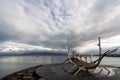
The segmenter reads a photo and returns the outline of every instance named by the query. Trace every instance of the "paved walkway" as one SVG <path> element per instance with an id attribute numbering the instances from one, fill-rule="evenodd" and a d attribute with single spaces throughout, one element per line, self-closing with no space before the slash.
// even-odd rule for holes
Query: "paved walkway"
<path id="1" fill-rule="evenodd" d="M 120 80 L 120 69 L 112 67 L 107 67 L 110 71 L 109 76 L 108 73 L 106 73 L 104 69 L 101 71 L 104 71 L 100 73 L 102 74 L 97 74 L 102 70 L 97 70 L 96 68 L 97 72 L 95 71 L 89 74 L 93 74 L 95 76 L 90 76 L 90 75 L 86 73 L 86 75 L 84 75 L 85 73 L 86 72 L 82 72 L 77 75 L 79 76 L 72 75 L 64 71 L 60 66 L 62 64 L 50 64 L 52 65 L 48 65 L 42 66 L 36 69 L 36 71 L 35 71 L 37 75 L 46 79 L 47 80 L 115 80 L 113 79 L 118 80 Z M 64 65 L 69 68 L 68 66 L 70 65 L 68 64 Z M 112 72 L 114 71 L 114 73 L 115 71 L 114 76 Z M 104 76 L 105 73 L 106 76 Z M 83 76 L 81 76 L 82 74 Z"/>
<path id="2" fill-rule="evenodd" d="M 36 69 L 36 72 L 39 76 L 43 77 L 48 80 L 80 80 L 80 79 L 79 77 L 72 75 L 69 74 L 62 69 L 59 64 L 57 65 L 49 65 L 41 66 L 40 68 Z M 85 80 L 86 79 L 82 79 L 82 77 L 81 80 Z"/>

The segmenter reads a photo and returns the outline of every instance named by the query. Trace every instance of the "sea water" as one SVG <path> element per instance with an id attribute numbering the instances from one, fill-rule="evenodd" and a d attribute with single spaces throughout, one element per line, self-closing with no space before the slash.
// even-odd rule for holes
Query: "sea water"
<path id="1" fill-rule="evenodd" d="M 0 56 L 0 78 L 11 73 L 24 69 L 30 67 L 38 65 L 48 64 L 55 63 L 60 63 L 64 61 L 67 57 L 65 56 Z M 114 66 L 119 67 L 120 67 L 120 57 L 106 57 L 102 60 L 101 64 Z M 99 57 L 93 57 L 93 59 L 97 59 Z"/>

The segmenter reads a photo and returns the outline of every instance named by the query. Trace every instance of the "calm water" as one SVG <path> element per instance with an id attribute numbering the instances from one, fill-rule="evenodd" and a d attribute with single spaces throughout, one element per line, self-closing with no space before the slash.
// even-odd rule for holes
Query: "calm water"
<path id="1" fill-rule="evenodd" d="M 44 64 L 57 63 L 62 62 L 64 61 L 66 57 L 62 56 L 38 56 L 40 57 L 32 56 L 8 56 L 6 57 L 0 57 L 0 78 L 4 76 L 17 71 L 25 68 L 31 67 L 37 65 Z M 114 57 L 107 57 L 103 59 L 102 64 L 115 66 L 119 67 L 120 65 L 120 58 L 118 57 L 112 58 Z M 97 57 L 94 57 L 95 60 Z"/>
<path id="2" fill-rule="evenodd" d="M 40 57 L 32 56 L 8 56 L 6 57 L 0 57 L 0 78 L 4 76 L 19 70 L 30 67 L 42 64 L 47 64 L 54 63 L 63 62 L 65 58 L 64 56 L 38 56 Z"/>

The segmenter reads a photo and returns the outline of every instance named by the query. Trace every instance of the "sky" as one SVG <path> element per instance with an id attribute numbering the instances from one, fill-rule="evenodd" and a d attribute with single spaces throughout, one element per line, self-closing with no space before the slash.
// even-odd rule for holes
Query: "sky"
<path id="1" fill-rule="evenodd" d="M 10 51 L 16 51 L 25 50 L 23 51 L 32 50 L 62 50 L 66 48 L 67 43 L 67 39 L 69 36 L 69 45 L 70 47 L 82 52 L 93 49 L 97 49 L 98 47 L 97 46 L 98 42 L 97 41 L 99 36 L 101 37 L 102 43 L 102 48 L 120 47 L 120 0 L 0 0 L 0 51 L 5 51 L 3 52 Z"/>

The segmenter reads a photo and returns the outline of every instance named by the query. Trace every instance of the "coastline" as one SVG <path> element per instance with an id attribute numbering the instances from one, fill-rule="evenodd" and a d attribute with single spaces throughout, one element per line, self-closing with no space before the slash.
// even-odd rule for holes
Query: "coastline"
<path id="1" fill-rule="evenodd" d="M 37 74 L 36 71 L 36 70 L 42 66 L 43 68 L 45 66 L 50 67 L 52 65 L 61 65 L 61 63 L 54 63 L 54 64 L 40 65 L 35 66 L 24 69 L 10 74 L 5 76 L 2 78 L 0 80 L 47 80 Z M 99 65 L 102 66 L 109 67 L 116 68 L 120 69 L 120 67 L 116 67 L 108 65 Z"/>
<path id="2" fill-rule="evenodd" d="M 36 80 L 40 78 L 41 77 L 37 76 L 37 74 L 35 74 L 35 70 L 39 67 L 43 66 L 42 65 L 38 65 L 36 66 L 30 67 L 16 72 L 12 73 L 1 78 L 0 80 L 29 80 L 27 79 L 32 80 Z"/>

